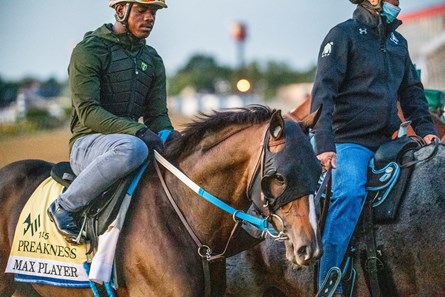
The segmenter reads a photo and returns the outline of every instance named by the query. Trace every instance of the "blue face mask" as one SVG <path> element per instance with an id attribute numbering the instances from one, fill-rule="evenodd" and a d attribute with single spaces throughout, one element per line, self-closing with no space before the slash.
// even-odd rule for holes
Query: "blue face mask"
<path id="1" fill-rule="evenodd" d="M 383 6 L 381 15 L 385 16 L 387 20 L 387 23 L 390 23 L 394 21 L 397 17 L 401 10 L 400 7 L 393 5 L 392 4 L 387 2 L 383 2 Z"/>

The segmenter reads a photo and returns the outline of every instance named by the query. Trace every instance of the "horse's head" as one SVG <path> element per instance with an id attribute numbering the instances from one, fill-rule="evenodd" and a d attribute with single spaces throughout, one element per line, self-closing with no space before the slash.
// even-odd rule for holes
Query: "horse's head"
<path id="1" fill-rule="evenodd" d="M 291 120 L 284 120 L 279 111 L 273 114 L 264 138 L 263 149 L 261 159 L 261 163 L 250 187 L 251 197 L 256 207 L 263 215 L 271 217 L 275 228 L 279 231 L 284 231 L 286 238 L 285 242 L 287 259 L 298 265 L 306 265 L 311 260 L 321 255 L 320 235 L 317 228 L 317 222 L 313 195 L 316 191 L 321 170 L 320 164 L 313 151 L 307 133 L 308 128 L 313 125 L 318 113 L 311 114 L 305 121 L 297 123 Z"/>
<path id="2" fill-rule="evenodd" d="M 261 106 L 253 106 L 236 110 L 216 112 L 212 115 L 203 115 L 194 122 L 188 125 L 183 132 L 183 136 L 168 147 L 169 158 L 184 172 L 204 189 L 236 209 L 244 211 L 249 207 L 249 200 L 245 199 L 247 195 L 261 213 L 270 219 L 278 231 L 286 231 L 287 259 L 300 265 L 304 265 L 321 254 L 313 197 L 321 171 L 321 167 L 311 147 L 307 133 L 308 129 L 316 119 L 298 123 L 289 119 L 285 121 L 280 112 Z M 201 238 L 212 237 L 207 241 L 213 245 L 221 244 L 218 239 L 228 237 L 233 224 L 230 216 L 225 215 L 217 208 L 202 200 L 195 200 L 193 208 L 189 207 L 189 199 L 178 199 L 180 203 L 184 203 L 183 211 L 189 216 L 208 219 L 196 231 Z M 185 192 L 181 192 L 176 196 L 184 196 Z M 285 230 L 281 225 L 282 220 Z"/>

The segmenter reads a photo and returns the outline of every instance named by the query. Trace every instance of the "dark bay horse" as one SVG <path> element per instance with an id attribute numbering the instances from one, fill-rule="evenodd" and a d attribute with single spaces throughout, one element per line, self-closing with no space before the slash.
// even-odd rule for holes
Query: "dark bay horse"
<path id="1" fill-rule="evenodd" d="M 390 289 L 386 289 L 382 296 L 387 297 L 406 297 L 445 296 L 445 151 L 445 145 L 439 144 L 437 154 L 430 160 L 416 164 L 405 190 L 403 199 L 395 223 L 376 224 L 376 246 L 382 248 L 385 269 L 388 273 L 384 280 Z M 298 267 L 281 259 L 277 256 L 283 252 L 285 247 L 282 243 L 266 240 L 256 247 L 228 259 L 227 264 L 227 291 L 226 296 L 279 297 L 297 297 L 316 296 L 313 287 L 314 266 Z M 366 251 L 364 239 L 358 234 L 357 253 L 355 258 L 358 280 L 354 296 L 363 297 L 371 296 L 364 278 L 364 273 L 360 260 Z M 427 158 L 433 150 L 433 146 L 427 146 L 414 153 L 417 159 Z"/>
<path id="2" fill-rule="evenodd" d="M 313 114 L 300 123 L 283 119 L 280 112 L 256 105 L 240 109 L 220 111 L 210 115 L 202 115 L 184 129 L 181 137 L 168 144 L 165 154 L 166 158 L 202 188 L 237 210 L 246 211 L 253 201 L 264 214 L 271 213 L 271 222 L 275 229 L 285 231 L 286 259 L 303 266 L 321 255 L 320 236 L 316 226 L 312 187 L 317 180 L 321 170 L 309 142 L 306 130 L 313 125 L 318 114 Z M 117 247 L 118 274 L 125 284 L 116 291 L 118 296 L 206 296 L 205 269 L 196 244 L 170 203 L 152 166 L 143 176 L 133 197 Z M 13 163 L 0 170 L 0 296 L 12 296 L 16 286 L 12 275 L 4 273 L 20 211 L 33 191 L 40 182 L 49 176 L 53 164 L 39 160 L 25 160 Z M 177 205 L 200 241 L 210 247 L 209 254 L 218 254 L 223 251 L 234 226 L 233 216 L 223 211 L 199 196 L 160 165 L 165 183 Z M 40 296 L 92 296 L 90 289 L 73 289 L 42 285 L 31 285 Z M 225 261 L 217 262 L 210 272 L 212 276 L 212 296 L 222 296 L 225 288 Z M 243 242 L 234 242 L 238 250 L 247 249 Z"/>

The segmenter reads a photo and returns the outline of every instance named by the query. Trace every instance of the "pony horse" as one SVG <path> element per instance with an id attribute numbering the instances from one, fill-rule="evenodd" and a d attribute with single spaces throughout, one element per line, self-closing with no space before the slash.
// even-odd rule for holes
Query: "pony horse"
<path id="1" fill-rule="evenodd" d="M 168 144 L 165 157 L 190 179 L 236 211 L 229 214 L 201 197 L 194 191 L 179 181 L 177 176 L 159 166 L 159 175 L 151 165 L 140 181 L 128 210 L 126 221 L 117 245 L 116 259 L 119 275 L 124 285 L 116 290 L 117 296 L 222 296 L 226 286 L 224 250 L 239 251 L 248 248 L 245 242 L 231 240 L 235 223 L 253 202 L 266 221 L 271 223 L 277 233 L 269 232 L 272 227 L 264 230 L 284 241 L 287 260 L 303 266 L 321 255 L 320 236 L 316 224 L 313 194 L 321 169 L 309 143 L 307 131 L 315 122 L 318 114 L 314 113 L 301 123 L 283 119 L 280 112 L 258 105 L 239 109 L 219 111 L 211 115 L 201 115 L 184 129 L 181 137 Z M 53 164 L 40 160 L 23 160 L 8 165 L 0 170 L 0 243 L 0 296 L 11 296 L 16 288 L 13 275 L 4 273 L 19 215 L 28 198 L 42 181 L 48 177 Z M 33 290 L 41 296 L 92 296 L 92 291 L 88 289 L 76 289 L 32 284 Z M 167 191 L 187 222 L 187 228 L 169 200 Z M 214 257 L 220 259 L 210 263 L 206 260 Z M 195 238 L 204 244 L 198 247 Z M 165 184 L 165 188 L 161 187 L 160 178 Z"/>

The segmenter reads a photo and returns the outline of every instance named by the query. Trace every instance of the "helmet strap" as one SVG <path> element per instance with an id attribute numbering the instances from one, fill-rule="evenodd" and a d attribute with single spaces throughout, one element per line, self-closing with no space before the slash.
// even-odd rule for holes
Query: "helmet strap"
<path id="1" fill-rule="evenodd" d="M 115 12 L 115 17 L 116 21 L 120 22 L 125 28 L 127 28 L 128 20 L 129 15 L 132 7 L 132 3 L 131 2 L 127 2 L 125 5 L 125 12 L 123 16 L 121 17 L 116 13 Z"/>

